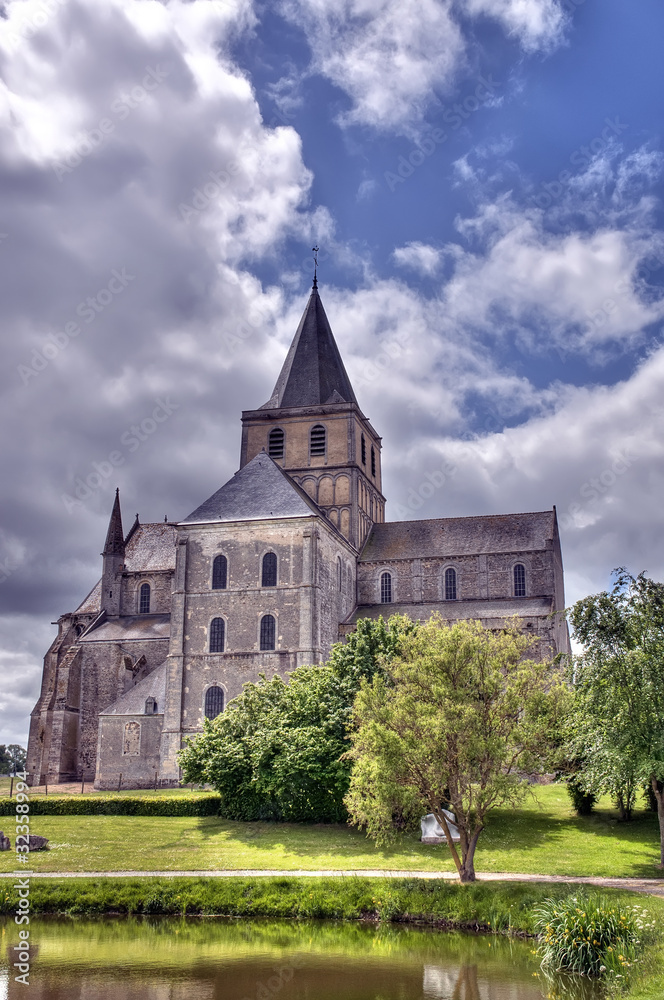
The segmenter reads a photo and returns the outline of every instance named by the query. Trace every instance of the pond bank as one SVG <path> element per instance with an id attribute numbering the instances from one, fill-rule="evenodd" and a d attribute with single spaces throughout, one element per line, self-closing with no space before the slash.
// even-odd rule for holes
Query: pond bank
<path id="1" fill-rule="evenodd" d="M 209 915 L 305 918 L 412 920 L 497 932 L 534 933 L 532 910 L 542 899 L 563 897 L 582 888 L 570 881 L 484 880 L 468 885 L 431 877 L 419 877 L 408 874 L 353 875 L 263 873 L 241 874 L 215 872 L 180 875 L 145 873 L 140 875 L 52 877 L 45 874 L 30 877 L 30 912 L 90 915 L 110 913 L 128 914 Z M 11 881 L 6 878 L 4 899 L 0 899 L 0 913 L 12 914 L 19 899 Z M 664 901 L 651 899 L 653 912 L 664 918 Z M 622 898 L 626 893 L 603 887 L 601 891 Z"/>

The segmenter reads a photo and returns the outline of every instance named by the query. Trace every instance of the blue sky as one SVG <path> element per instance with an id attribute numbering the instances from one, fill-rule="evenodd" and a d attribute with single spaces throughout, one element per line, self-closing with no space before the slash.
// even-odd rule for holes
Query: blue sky
<path id="1" fill-rule="evenodd" d="M 569 602 L 606 586 L 611 568 L 620 565 L 664 579 L 663 289 L 664 257 L 662 120 L 664 9 L 654 0 L 564 0 L 279 0 L 266 6 L 249 0 L 9 0 L 0 5 L 0 277 L 3 297 L 2 452 L 0 551 L 0 742 L 24 741 L 55 619 L 76 606 L 98 579 L 102 544 L 115 486 L 120 486 L 126 522 L 183 518 L 238 469 L 240 412 L 267 401 L 311 287 L 311 246 L 319 243 L 321 295 L 361 405 L 382 436 L 387 519 L 550 509 L 559 511 Z M 148 419 L 159 399 L 168 403 L 168 419 L 138 441 L 132 429 Z"/>

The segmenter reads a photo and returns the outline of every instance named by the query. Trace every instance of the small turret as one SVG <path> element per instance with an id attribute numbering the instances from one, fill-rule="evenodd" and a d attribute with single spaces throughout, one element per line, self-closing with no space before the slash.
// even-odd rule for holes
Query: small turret
<path id="1" fill-rule="evenodd" d="M 119 495 L 119 489 L 117 489 L 104 548 L 102 553 L 103 559 L 101 605 L 101 610 L 110 616 L 118 616 L 120 612 L 121 582 L 125 556 L 125 544 L 122 523 Z"/>

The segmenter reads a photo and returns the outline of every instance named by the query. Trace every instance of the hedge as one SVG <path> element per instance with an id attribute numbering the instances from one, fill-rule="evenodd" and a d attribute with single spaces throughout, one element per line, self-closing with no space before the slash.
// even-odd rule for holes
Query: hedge
<path id="1" fill-rule="evenodd" d="M 220 798 L 216 793 L 196 796 L 160 797 L 134 796 L 130 797 L 78 796 L 40 796 L 29 799 L 29 815 L 112 815 L 169 816 L 177 817 L 188 816 L 215 816 L 220 814 Z M 14 816 L 16 812 L 16 798 L 0 797 L 0 816 Z"/>

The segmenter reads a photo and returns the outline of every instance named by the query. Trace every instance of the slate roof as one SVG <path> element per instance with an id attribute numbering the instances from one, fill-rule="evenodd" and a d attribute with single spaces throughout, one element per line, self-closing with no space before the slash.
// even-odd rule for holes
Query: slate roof
<path id="1" fill-rule="evenodd" d="M 145 702 L 148 697 L 154 697 L 157 703 L 157 710 L 156 715 L 163 715 L 166 695 L 167 660 L 158 666 L 146 677 L 126 692 L 117 700 L 100 713 L 100 715 L 145 715 Z"/>
<path id="2" fill-rule="evenodd" d="M 271 397 L 260 409 L 272 409 L 288 407 L 298 407 L 357 401 L 321 301 L 315 282 L 308 302 Z"/>
<path id="3" fill-rule="evenodd" d="M 174 524 L 162 522 L 143 524 L 136 521 L 124 540 L 125 554 L 124 565 L 128 572 L 150 572 L 164 570 L 170 571 L 175 569 L 176 543 L 176 529 Z M 79 614 L 100 612 L 101 607 L 101 579 L 73 613 Z"/>
<path id="4" fill-rule="evenodd" d="M 168 639 L 170 635 L 170 614 L 144 614 L 105 619 L 100 625 L 80 638 L 79 642 L 83 643 L 109 641 L 146 640 L 153 639 Z"/>
<path id="5" fill-rule="evenodd" d="M 453 601 L 411 604 L 401 604 L 395 603 L 358 606 L 347 621 L 354 622 L 361 618 L 377 619 L 381 615 L 386 618 L 394 614 L 408 615 L 412 619 L 424 621 L 428 620 L 434 612 L 438 612 L 444 620 L 452 622 L 460 620 L 501 620 L 517 615 L 521 618 L 546 616 L 553 611 L 552 597 L 537 598 Z"/>
<path id="6" fill-rule="evenodd" d="M 174 524 L 163 522 L 135 525 L 125 541 L 125 569 L 130 572 L 146 572 L 160 570 L 174 570 L 176 553 L 176 528 Z"/>
<path id="7" fill-rule="evenodd" d="M 229 481 L 185 519 L 182 523 L 206 523 L 306 517 L 313 515 L 324 516 L 312 499 L 264 452 L 260 452 Z"/>
<path id="8" fill-rule="evenodd" d="M 380 523 L 373 526 L 360 557 L 360 562 L 379 562 L 405 558 L 449 557 L 487 553 L 519 552 L 543 550 L 554 536 L 555 510 L 531 513 L 462 517 Z"/>
<path id="9" fill-rule="evenodd" d="M 95 586 L 75 610 L 73 614 L 82 614 L 99 613 L 101 604 L 101 580 L 99 580 Z"/>

